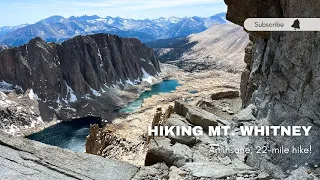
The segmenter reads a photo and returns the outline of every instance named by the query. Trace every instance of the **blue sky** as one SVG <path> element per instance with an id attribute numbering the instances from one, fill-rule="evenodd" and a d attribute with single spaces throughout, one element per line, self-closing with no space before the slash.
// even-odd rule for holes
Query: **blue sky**
<path id="1" fill-rule="evenodd" d="M 34 23 L 42 19 L 55 15 L 60 15 L 66 17 L 88 15 L 97 15 L 101 17 L 112 16 L 116 17 L 117 16 L 128 18 L 139 19 L 165 17 L 176 16 L 180 17 L 189 16 L 199 16 L 206 17 L 222 12 L 226 12 L 227 8 L 223 0 L 86 0 L 50 0 L 52 1 L 44 0 L 0 0 L 0 26 L 10 26 L 28 23 Z"/>

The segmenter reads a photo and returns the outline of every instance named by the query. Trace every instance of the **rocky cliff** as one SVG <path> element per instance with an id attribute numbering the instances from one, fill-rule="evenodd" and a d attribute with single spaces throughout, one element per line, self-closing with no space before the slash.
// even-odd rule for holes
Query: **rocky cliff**
<path id="1" fill-rule="evenodd" d="M 160 70 L 159 63 L 155 57 L 154 51 L 141 43 L 138 39 L 128 38 L 121 38 L 115 35 L 103 34 L 97 34 L 88 36 L 79 36 L 64 42 L 60 44 L 48 43 L 39 38 L 32 39 L 29 43 L 22 46 L 3 50 L 0 54 L 0 88 L 9 92 L 14 90 L 19 93 L 29 94 L 30 99 L 39 101 L 39 108 L 42 113 L 42 117 L 47 116 L 50 120 L 55 116 L 63 120 L 75 117 L 80 117 L 87 116 L 91 114 L 101 117 L 107 117 L 113 110 L 126 103 L 116 91 L 126 88 L 133 93 L 139 93 L 138 89 L 128 87 L 135 84 L 139 84 L 145 81 L 150 81 L 152 76 L 156 76 Z M 135 96 L 130 95 L 132 99 Z"/>
<path id="2" fill-rule="evenodd" d="M 320 76 L 319 71 L 320 63 L 319 52 L 320 32 L 250 32 L 251 43 L 247 46 L 245 60 L 247 66 L 242 75 L 241 92 L 244 107 L 253 104 L 256 106 L 255 113 L 259 125 L 267 125 L 292 126 L 296 125 L 313 126 L 309 136 L 295 137 L 281 137 L 259 138 L 252 139 L 252 143 L 253 147 L 257 145 L 266 145 L 269 147 L 279 147 L 283 146 L 287 147 L 296 146 L 308 147 L 312 145 L 313 153 L 303 154 L 268 154 L 264 156 L 254 155 L 249 156 L 247 162 L 260 168 L 276 172 L 275 169 L 291 170 L 298 166 L 302 165 L 310 167 L 317 167 L 320 162 L 320 145 L 318 142 L 320 138 L 320 115 L 319 80 Z M 302 17 L 306 18 L 310 17 L 314 18 L 319 16 L 320 1 L 310 0 L 306 2 L 295 0 L 224 0 L 228 7 L 227 19 L 239 25 L 243 26 L 244 20 L 250 17 L 268 17 L 291 18 Z M 277 171 L 277 176 L 283 179 L 283 174 Z"/>

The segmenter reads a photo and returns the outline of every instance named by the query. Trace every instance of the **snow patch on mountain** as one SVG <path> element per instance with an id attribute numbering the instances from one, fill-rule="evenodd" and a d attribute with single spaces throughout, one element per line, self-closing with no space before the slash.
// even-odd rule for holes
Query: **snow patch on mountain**
<path id="1" fill-rule="evenodd" d="M 6 31 L 0 39 L 0 43 L 15 46 L 24 44 L 35 37 L 40 37 L 47 41 L 60 42 L 78 35 L 83 35 L 101 33 L 117 34 L 123 37 L 130 37 L 139 38 L 141 41 L 146 42 L 153 41 L 157 39 L 172 38 L 174 37 L 187 36 L 191 34 L 200 32 L 205 30 L 213 24 L 224 24 L 228 22 L 225 18 L 225 13 L 220 14 L 205 18 L 199 17 L 186 17 L 182 18 L 176 17 L 138 20 L 134 19 L 126 19 L 118 17 L 110 17 L 102 18 L 98 16 L 87 16 L 64 18 L 60 16 L 53 16 L 30 25 L 22 26 L 18 29 L 14 28 L 0 28 L 2 30 L 6 29 Z M 19 33 L 19 37 L 15 36 Z M 0 35 L 1 37 L 1 30 Z"/>
<path id="2" fill-rule="evenodd" d="M 155 81 L 155 78 L 146 72 L 144 68 L 141 69 L 143 73 L 143 76 L 142 81 L 145 81 L 149 83 L 150 84 L 154 83 L 153 82 L 154 79 Z"/>
<path id="3" fill-rule="evenodd" d="M 71 87 L 65 82 L 65 84 L 67 88 L 67 95 L 65 99 L 63 100 L 66 102 L 71 102 L 72 103 L 77 101 L 77 95 L 76 97 L 75 93 Z"/>
<path id="4" fill-rule="evenodd" d="M 97 97 L 101 96 L 101 94 L 97 91 L 95 89 L 91 88 L 91 91 L 93 95 Z"/>
<path id="5" fill-rule="evenodd" d="M 28 95 L 29 99 L 34 100 L 40 100 L 40 99 L 36 93 L 34 93 L 33 89 L 30 89 Z"/>

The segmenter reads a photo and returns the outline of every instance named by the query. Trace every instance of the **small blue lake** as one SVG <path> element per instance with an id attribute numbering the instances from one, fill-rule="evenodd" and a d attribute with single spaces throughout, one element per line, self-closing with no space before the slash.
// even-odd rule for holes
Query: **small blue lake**
<path id="1" fill-rule="evenodd" d="M 60 148 L 68 149 L 77 152 L 85 152 L 85 146 L 86 138 L 89 134 L 90 123 L 91 124 L 97 124 L 101 127 L 101 122 L 99 118 L 92 117 L 89 117 L 85 118 L 77 119 L 70 121 L 65 121 L 52 126 L 45 129 L 44 130 L 34 134 L 27 136 L 26 138 L 44 143 L 49 145 L 61 147 Z"/>
<path id="2" fill-rule="evenodd" d="M 89 133 L 90 124 L 99 124 L 101 127 L 101 121 L 99 118 L 91 117 L 77 119 L 70 121 L 65 121 L 52 126 L 47 128 L 40 132 L 27 136 L 26 138 L 44 143 L 50 145 L 56 146 L 67 149 L 77 152 L 85 152 L 85 147 L 86 137 Z M 141 94 L 138 99 L 131 103 L 126 107 L 118 111 L 124 113 L 129 113 L 134 111 L 141 107 L 143 100 L 157 94 L 162 93 L 168 93 L 174 91 L 178 86 L 182 86 L 175 80 L 165 80 L 158 84 L 152 85 L 151 90 L 146 91 Z"/>
<path id="3" fill-rule="evenodd" d="M 160 93 L 168 93 L 174 91 L 175 91 L 178 86 L 181 86 L 181 84 L 179 84 L 177 80 L 164 80 L 162 82 L 151 86 L 151 90 L 148 90 L 142 93 L 139 97 L 139 98 L 134 101 L 130 103 L 124 108 L 119 110 L 118 112 L 123 113 L 129 113 L 133 112 L 141 107 L 142 104 L 144 99 L 151 97 L 152 95 L 156 95 Z"/>

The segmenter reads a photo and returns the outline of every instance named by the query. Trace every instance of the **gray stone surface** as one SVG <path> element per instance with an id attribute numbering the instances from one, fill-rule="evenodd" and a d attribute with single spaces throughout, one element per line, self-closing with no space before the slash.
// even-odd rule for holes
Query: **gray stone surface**
<path id="1" fill-rule="evenodd" d="M 257 108 L 252 104 L 250 105 L 244 109 L 240 110 L 234 117 L 233 120 L 237 122 L 248 122 L 255 121 L 257 120 L 255 116 L 253 115 L 254 111 Z"/>
<path id="2" fill-rule="evenodd" d="M 271 176 L 267 173 L 263 172 L 258 175 L 258 180 L 270 180 L 271 178 Z"/>
<path id="3" fill-rule="evenodd" d="M 184 171 L 174 166 L 171 166 L 170 169 L 169 176 L 169 180 L 184 180 L 187 173 Z"/>
<path id="4" fill-rule="evenodd" d="M 186 162 L 188 162 L 192 161 L 192 153 L 191 149 L 187 146 L 179 143 L 171 144 L 169 138 L 160 137 L 156 137 L 150 141 L 150 144 L 147 153 L 145 161 L 145 165 L 149 166 L 155 164 L 159 162 L 165 162 L 168 166 L 172 166 L 173 165 L 179 167 L 183 166 Z"/>
<path id="5" fill-rule="evenodd" d="M 164 163 L 158 163 L 151 166 L 145 166 L 141 167 L 137 173 L 133 178 L 133 180 L 137 180 L 158 179 L 168 179 L 169 169 Z"/>
<path id="6" fill-rule="evenodd" d="M 311 171 L 304 167 L 299 167 L 299 168 L 291 172 L 289 177 L 284 180 L 301 180 L 299 179 L 304 180 L 317 180 L 320 178 L 318 178 L 312 174 L 309 174 L 308 171 Z"/>
<path id="7" fill-rule="evenodd" d="M 164 125 L 167 126 L 178 126 L 182 127 L 182 126 L 186 127 L 188 126 L 192 126 L 186 119 L 176 114 L 172 114 L 170 118 L 168 119 L 167 120 Z M 169 136 L 169 137 L 173 143 L 177 142 L 182 144 L 189 145 L 194 145 L 196 142 L 196 137 L 192 136 Z M 176 131 L 175 129 L 174 132 Z M 181 131 L 180 132 L 181 134 Z"/>
<path id="8" fill-rule="evenodd" d="M 199 178 L 202 177 L 218 179 L 220 178 L 224 178 L 239 174 L 251 174 L 255 173 L 254 169 L 244 164 L 238 164 L 224 165 L 214 162 L 194 162 L 192 163 L 188 163 L 184 166 L 181 168 L 185 170 L 185 171 L 190 172 L 192 176 Z"/>
<path id="9" fill-rule="evenodd" d="M 10 136 L 0 131 L 0 179 L 15 180 L 20 179 L 55 180 L 59 179 L 63 180 L 70 179 L 90 179 L 123 180 L 132 178 L 138 170 L 138 167 L 115 160 L 108 159 L 97 156 L 81 153 L 77 153 L 50 146 L 37 142 L 21 138 Z"/>
<path id="10" fill-rule="evenodd" d="M 186 117 L 186 118 L 190 123 L 194 125 L 203 127 L 204 129 L 208 129 L 209 126 L 217 126 L 219 122 L 224 124 L 223 120 L 219 117 L 214 114 L 213 114 L 198 107 L 192 106 L 190 106 L 184 103 L 177 101 L 175 101 L 174 109 L 176 113 L 182 116 Z"/>
<path id="11" fill-rule="evenodd" d="M 283 146 L 288 147 L 308 147 L 312 145 L 313 153 L 301 154 L 272 154 L 265 156 L 261 156 L 258 154 L 253 154 L 249 156 L 247 161 L 250 165 L 255 166 L 271 174 L 277 173 L 276 177 L 282 178 L 286 174 L 280 173 L 281 169 L 285 172 L 293 170 L 296 165 L 301 166 L 305 164 L 312 166 L 319 164 L 320 160 L 320 144 L 318 143 L 320 138 L 320 110 L 319 106 L 320 102 L 319 94 L 320 64 L 319 46 L 320 36 L 320 32 L 250 32 L 250 38 L 252 42 L 248 46 L 246 52 L 245 61 L 247 65 L 246 71 L 243 73 L 241 81 L 241 96 L 245 107 L 252 103 L 257 106 L 257 117 L 259 125 L 294 126 L 294 125 L 313 126 L 309 136 L 291 137 L 282 137 L 252 138 L 253 149 L 263 141 L 268 147 L 279 147 Z M 319 17 L 320 1 L 314 0 L 309 0 L 307 4 L 297 0 L 225 0 L 228 7 L 227 19 L 242 26 L 246 18 L 269 18 L 271 17 L 280 18 L 284 17 L 289 18 L 303 17 L 307 18 L 314 17 Z"/>

